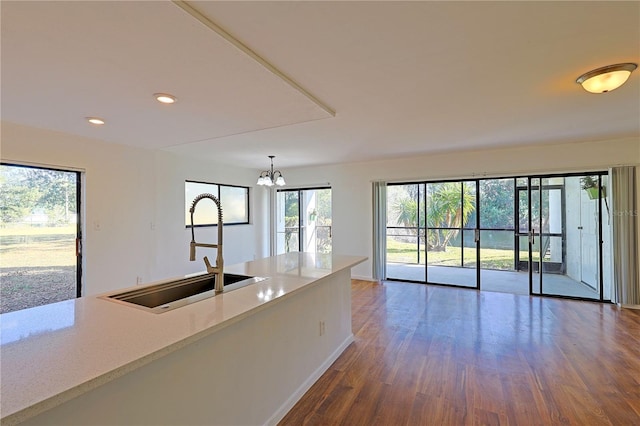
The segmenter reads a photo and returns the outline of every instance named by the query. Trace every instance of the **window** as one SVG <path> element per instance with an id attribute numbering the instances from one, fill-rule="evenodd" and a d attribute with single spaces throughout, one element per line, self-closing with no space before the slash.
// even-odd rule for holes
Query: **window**
<path id="1" fill-rule="evenodd" d="M 199 195 L 205 193 L 209 193 L 217 197 L 220 201 L 223 211 L 223 221 L 225 225 L 238 224 L 249 224 L 249 188 L 247 187 L 200 182 L 189 181 L 185 181 L 185 226 L 190 226 L 191 223 L 189 210 L 194 199 Z M 213 226 L 217 224 L 217 210 L 213 202 L 204 200 L 199 203 L 194 216 L 194 226 Z"/>

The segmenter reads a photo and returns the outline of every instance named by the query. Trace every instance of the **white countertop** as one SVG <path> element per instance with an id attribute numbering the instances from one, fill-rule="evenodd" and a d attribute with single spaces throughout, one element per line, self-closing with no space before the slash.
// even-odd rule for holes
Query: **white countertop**
<path id="1" fill-rule="evenodd" d="M 352 267 L 367 259 L 361 256 L 329 255 L 305 253 L 290 253 L 226 267 L 225 272 L 270 278 L 269 279 L 158 315 L 93 296 L 80 298 L 0 315 L 0 412 L 3 424 L 14 424 L 62 403 L 195 341 L 217 330 L 244 318 L 268 304 L 285 298 L 297 290 L 335 272 Z"/>

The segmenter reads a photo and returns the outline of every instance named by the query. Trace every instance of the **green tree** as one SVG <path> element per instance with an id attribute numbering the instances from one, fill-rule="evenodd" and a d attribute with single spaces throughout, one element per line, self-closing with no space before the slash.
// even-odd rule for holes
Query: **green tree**
<path id="1" fill-rule="evenodd" d="M 420 221 L 420 226 L 424 227 L 424 203 L 420 203 L 420 210 L 418 213 L 418 200 L 423 193 L 424 188 L 424 184 L 405 184 L 403 185 L 392 185 L 388 186 L 387 195 L 387 199 L 390 204 L 388 212 L 389 216 L 387 220 L 389 224 L 399 225 L 410 228 L 418 226 L 418 221 Z"/>
<path id="2" fill-rule="evenodd" d="M 407 196 L 399 199 L 394 203 L 392 210 L 395 216 L 396 222 L 401 225 L 405 227 L 416 227 L 418 222 L 417 213 L 418 213 L 417 206 L 417 201 Z"/>
<path id="3" fill-rule="evenodd" d="M 471 214 L 475 210 L 474 195 L 470 187 L 461 183 L 450 182 L 448 183 L 428 184 L 429 194 L 426 205 L 426 212 L 427 228 L 450 228 L 448 229 L 430 229 L 428 233 L 428 240 L 427 249 L 433 251 L 445 251 L 451 239 L 458 235 L 460 229 L 449 229 L 453 228 L 460 228 L 466 224 Z M 418 226 L 422 229 L 425 225 L 424 203 L 420 203 L 422 208 L 418 215 L 418 196 L 420 192 L 417 185 L 409 185 L 410 191 L 406 191 L 403 195 L 398 197 L 392 205 L 391 212 L 394 216 L 396 223 L 407 228 L 412 235 L 418 235 Z"/>
<path id="4" fill-rule="evenodd" d="M 321 189 L 315 190 L 316 196 L 316 204 L 315 208 L 317 215 L 316 224 L 318 227 L 316 230 L 316 250 L 320 253 L 330 253 L 332 249 L 331 242 L 332 211 L 331 198 L 331 189 Z"/>
<path id="5" fill-rule="evenodd" d="M 298 191 L 284 191 L 285 213 L 285 217 L 298 216 L 299 212 L 299 208 Z"/>
<path id="6" fill-rule="evenodd" d="M 318 225 L 325 225 L 330 226 L 331 224 L 332 213 L 331 196 L 331 189 L 321 189 L 316 191 L 316 205 L 317 219 Z"/>
<path id="7" fill-rule="evenodd" d="M 8 165 L 1 165 L 0 170 L 0 194 L 2 202 L 0 213 L 3 222 L 16 221 L 32 212 L 37 208 L 43 209 L 50 217 L 58 221 L 68 221 L 70 212 L 76 211 L 76 182 L 75 173 L 45 169 Z"/>
<path id="8" fill-rule="evenodd" d="M 508 179 L 496 179 L 482 180 L 480 183 L 480 207 L 481 215 L 480 219 L 482 228 L 513 228 L 514 224 L 514 205 L 515 181 L 512 177 Z"/>
<path id="9" fill-rule="evenodd" d="M 76 210 L 76 186 L 74 173 L 61 171 L 31 168 L 24 168 L 24 174 L 30 186 L 38 189 L 40 196 L 37 202 L 38 206 L 44 208 L 47 213 L 51 216 L 55 216 L 55 212 L 63 212 L 64 217 L 59 220 L 68 219 L 68 212 Z"/>
<path id="10" fill-rule="evenodd" d="M 475 209 L 474 196 L 470 188 L 462 183 L 448 182 L 449 183 L 433 184 L 436 190 L 431 191 L 427 200 L 427 225 L 431 228 L 449 228 L 447 229 L 438 229 L 430 230 L 428 237 L 428 249 L 434 251 L 445 251 L 451 239 L 458 235 L 460 229 L 451 229 L 454 228 L 460 228 L 466 224 L 470 215 Z"/>
<path id="11" fill-rule="evenodd" d="M 0 218 L 3 223 L 18 221 L 23 217 L 29 214 L 36 206 L 40 195 L 37 190 L 26 185 L 19 175 L 14 173 L 6 167 L 2 165 L 0 176 Z"/>
<path id="12" fill-rule="evenodd" d="M 284 191 L 284 207 L 285 211 L 284 224 L 285 252 L 298 251 L 297 240 L 295 240 L 295 245 L 292 241 L 293 234 L 297 235 L 298 231 L 299 213 L 299 203 L 298 190 L 294 191 Z"/>

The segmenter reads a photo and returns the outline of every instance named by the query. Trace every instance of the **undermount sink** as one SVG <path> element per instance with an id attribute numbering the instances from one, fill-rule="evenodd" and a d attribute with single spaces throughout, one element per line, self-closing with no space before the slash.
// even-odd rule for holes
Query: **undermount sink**
<path id="1" fill-rule="evenodd" d="M 157 284 L 123 292 L 105 295 L 100 298 L 124 304 L 155 313 L 161 313 L 215 296 L 215 283 L 216 275 L 206 274 Z M 262 281 L 268 278 L 224 273 L 224 292 L 229 291 Z"/>

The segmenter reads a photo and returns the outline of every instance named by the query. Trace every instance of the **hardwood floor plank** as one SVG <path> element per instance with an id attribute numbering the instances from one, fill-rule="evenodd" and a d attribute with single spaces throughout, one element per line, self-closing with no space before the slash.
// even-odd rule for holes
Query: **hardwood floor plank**
<path id="1" fill-rule="evenodd" d="M 383 408 L 381 400 L 383 384 L 379 382 L 368 382 L 361 390 L 341 423 L 346 426 L 357 425 L 365 426 L 372 425 L 378 414 L 378 410 Z"/>
<path id="2" fill-rule="evenodd" d="M 336 370 L 330 369 L 324 373 L 313 386 L 314 391 L 312 394 L 308 392 L 296 405 L 297 411 L 291 411 L 287 416 L 292 424 L 296 424 L 303 425 L 308 424 L 315 414 L 320 406 L 331 392 L 332 393 L 334 388 L 341 378 L 342 373 Z"/>
<path id="3" fill-rule="evenodd" d="M 551 419 L 546 411 L 546 407 L 541 403 L 542 399 L 541 395 L 534 395 L 534 391 L 524 376 L 520 377 L 515 377 L 510 374 L 501 374 L 503 389 L 503 394 L 507 399 L 506 403 L 507 423 L 509 424 L 518 425 L 518 419 L 532 419 L 532 424 L 538 424 L 542 425 L 551 423 Z"/>
<path id="4" fill-rule="evenodd" d="M 640 425 L 640 311 L 621 309 L 613 305 L 551 298 L 544 298 L 397 282 L 376 283 L 352 280 L 352 324 L 355 340 L 282 420 L 280 425 L 553 425 Z"/>

